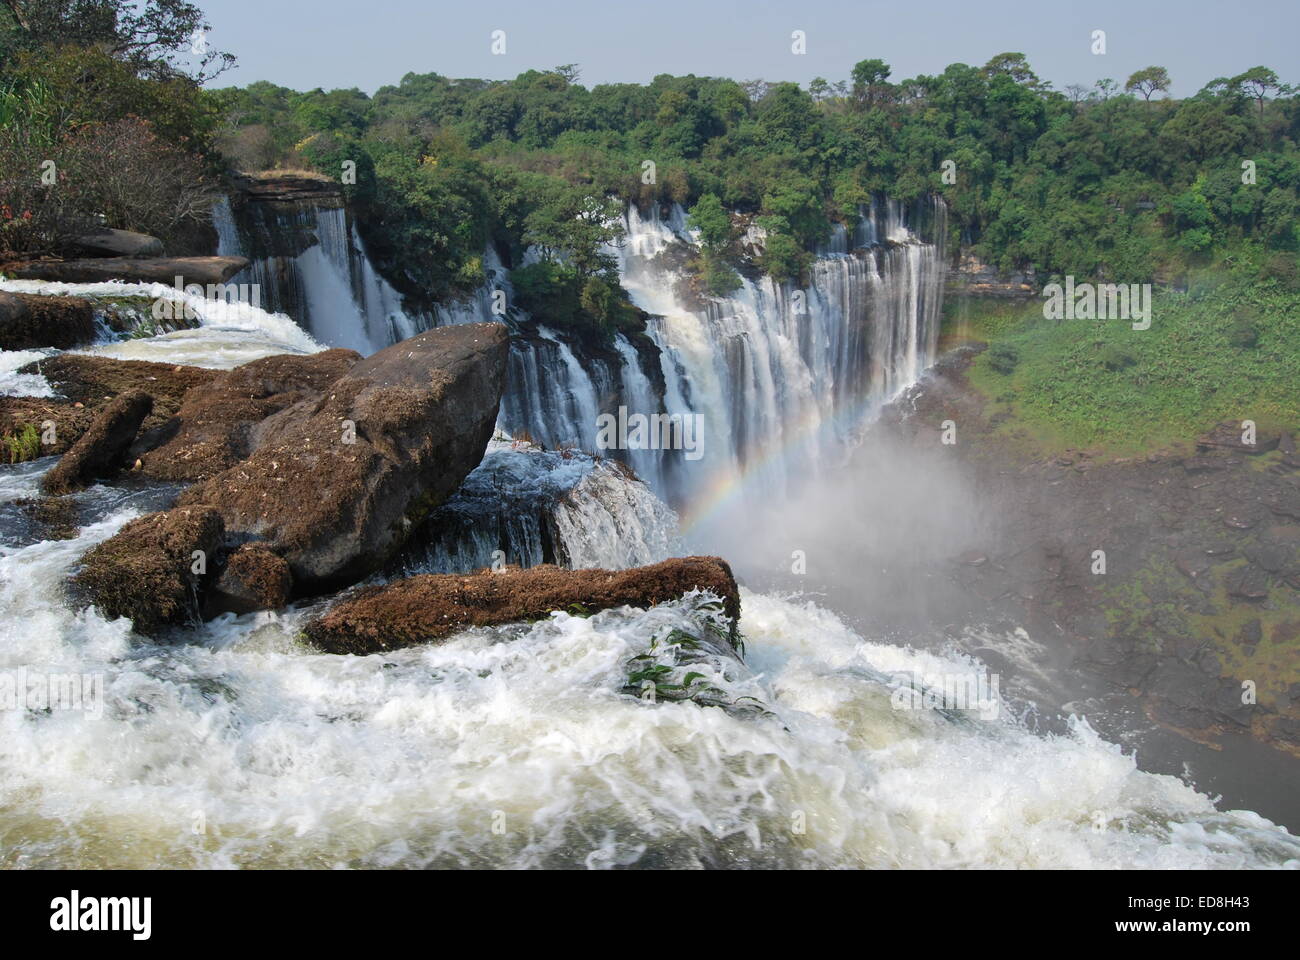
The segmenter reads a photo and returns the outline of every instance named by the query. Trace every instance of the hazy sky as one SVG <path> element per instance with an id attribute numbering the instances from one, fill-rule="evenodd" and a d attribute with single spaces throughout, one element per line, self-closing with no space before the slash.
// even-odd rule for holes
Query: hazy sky
<path id="1" fill-rule="evenodd" d="M 1024 51 L 1038 74 L 1058 88 L 1111 76 L 1122 83 L 1132 71 L 1153 64 L 1168 67 L 1177 97 L 1192 94 L 1209 80 L 1261 64 L 1274 68 L 1285 82 L 1300 82 L 1296 51 L 1300 30 L 1300 0 L 1095 0 L 1085 3 L 1056 0 L 797 0 L 612 0 L 431 2 L 427 0 L 197 0 L 212 22 L 211 44 L 237 54 L 241 65 L 218 80 L 218 86 L 266 80 L 298 89 L 356 87 L 370 93 L 410 72 L 435 72 L 451 77 L 510 78 L 527 69 L 578 63 L 584 85 L 619 81 L 646 82 L 659 72 L 807 82 L 814 77 L 842 80 L 859 59 L 879 57 L 893 65 L 893 80 L 939 71 L 952 61 L 980 65 L 1001 51 Z M 506 55 L 490 53 L 492 31 L 506 31 Z M 793 55 L 791 33 L 799 29 L 806 35 L 806 55 Z M 1106 54 L 1092 54 L 1092 31 L 1105 30 Z"/>

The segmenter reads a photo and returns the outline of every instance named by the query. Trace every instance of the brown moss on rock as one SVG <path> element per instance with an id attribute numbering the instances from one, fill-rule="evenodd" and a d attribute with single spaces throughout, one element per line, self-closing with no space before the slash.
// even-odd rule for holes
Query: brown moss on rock
<path id="1" fill-rule="evenodd" d="M 686 557 L 622 571 L 592 569 L 569 571 L 549 564 L 526 569 L 511 568 L 501 572 L 484 571 L 471 575 L 419 575 L 387 585 L 361 588 L 305 627 L 306 639 L 327 652 L 366 654 L 437 640 L 468 626 L 489 626 L 544 618 L 554 611 L 577 607 L 588 613 L 624 606 L 649 607 L 681 596 L 695 589 L 710 591 L 722 599 L 734 631 L 740 615 L 739 591 L 729 565 L 718 557 Z"/>
<path id="2" fill-rule="evenodd" d="M 67 349 L 90 343 L 95 339 L 96 331 L 92 306 L 89 300 L 82 298 L 7 293 L 0 290 L 0 350 L 20 350 L 47 347 Z"/>
<path id="3" fill-rule="evenodd" d="M 134 390 L 148 394 L 153 400 L 152 409 L 140 426 L 141 436 L 162 429 L 177 412 L 187 391 L 195 385 L 206 382 L 222 372 L 195 367 L 142 361 L 122 360 L 90 355 L 62 354 L 25 365 L 17 372 L 43 375 L 61 396 L 45 398 L 25 397 L 0 397 L 0 437 L 21 435 L 28 426 L 41 430 L 41 424 L 48 421 L 54 424 L 53 443 L 41 442 L 36 457 L 66 453 L 95 420 L 101 408 L 120 394 Z"/>
<path id="4" fill-rule="evenodd" d="M 137 632 L 151 636 L 166 626 L 196 621 L 199 616 L 198 596 L 202 580 L 222 541 L 223 529 L 220 514 L 209 506 L 195 505 L 147 515 L 133 520 L 112 537 L 85 554 L 80 572 L 74 577 L 74 584 L 83 591 L 103 616 L 109 618 L 130 617 Z"/>
<path id="5" fill-rule="evenodd" d="M 79 524 L 76 505 L 73 500 L 61 497 L 20 498 L 13 503 L 31 520 L 36 529 L 38 540 L 63 540 L 74 539 L 79 533 Z"/>
<path id="6" fill-rule="evenodd" d="M 248 458 L 261 438 L 259 426 L 271 416 L 305 400 L 318 399 L 323 391 L 345 374 L 362 358 L 356 351 L 335 348 L 311 355 L 280 355 L 263 358 L 219 374 L 188 390 L 174 420 L 158 430 L 149 440 L 162 440 L 161 444 L 142 454 L 143 473 L 159 479 L 182 481 L 204 480 Z"/>
<path id="7" fill-rule="evenodd" d="M 230 556 L 206 599 L 205 616 L 211 617 L 226 612 L 242 614 L 260 610 L 273 610 L 281 608 L 289 602 L 292 586 L 292 578 L 288 563 L 264 544 L 254 542 L 242 545 Z"/>
<path id="8" fill-rule="evenodd" d="M 62 495 L 85 488 L 96 480 L 111 477 L 122 465 L 126 454 L 141 424 L 152 409 L 153 399 L 142 391 L 132 390 L 121 394 L 105 405 L 91 425 L 41 480 L 42 491 L 48 495 Z"/>

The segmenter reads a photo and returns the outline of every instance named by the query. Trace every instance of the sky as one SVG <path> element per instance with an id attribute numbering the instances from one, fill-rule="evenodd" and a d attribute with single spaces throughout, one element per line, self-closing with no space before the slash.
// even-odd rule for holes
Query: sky
<path id="1" fill-rule="evenodd" d="M 223 75 L 214 85 L 245 85 L 262 79 L 297 89 L 357 87 L 369 94 L 409 72 L 507 80 L 526 70 L 578 63 L 581 83 L 646 82 L 662 72 L 806 83 L 818 75 L 833 82 L 847 78 L 854 62 L 879 57 L 893 66 L 893 80 L 940 71 L 951 62 L 981 65 L 1000 51 L 1023 51 L 1038 74 L 1059 90 L 1075 82 L 1089 87 L 1103 76 L 1124 82 L 1133 71 L 1155 64 L 1168 68 L 1175 96 L 1190 96 L 1210 80 L 1262 64 L 1274 68 L 1285 82 L 1300 83 L 1296 51 L 1300 30 L 1300 0 L 967 0 L 778 0 L 531 0 L 464 0 L 453 4 L 428 0 L 196 0 L 213 26 L 208 42 L 239 57 L 239 67 Z M 505 54 L 492 54 L 493 31 L 504 31 Z M 1096 30 L 1105 31 L 1105 54 L 1092 53 Z M 805 54 L 793 53 L 794 31 L 803 31 Z"/>

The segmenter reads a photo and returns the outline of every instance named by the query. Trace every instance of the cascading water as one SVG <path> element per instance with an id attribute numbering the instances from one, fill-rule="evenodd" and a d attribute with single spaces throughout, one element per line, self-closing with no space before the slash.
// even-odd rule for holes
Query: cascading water
<path id="1" fill-rule="evenodd" d="M 228 282 L 255 284 L 266 309 L 291 315 L 315 338 L 330 347 L 346 347 L 367 354 L 414 335 L 428 325 L 404 312 L 399 294 L 375 270 L 343 205 L 301 201 L 246 201 L 245 230 L 241 231 L 228 198 L 223 198 L 213 207 L 212 219 L 219 238 L 218 254 L 250 257 L 250 266 Z"/>
<path id="2" fill-rule="evenodd" d="M 680 205 L 644 218 L 634 206 L 627 209 L 625 241 L 610 249 L 631 299 L 651 316 L 647 333 L 659 354 L 661 389 L 647 376 L 642 353 L 622 334 L 613 339 L 619 363 L 587 355 L 556 331 L 527 325 L 527 316 L 515 308 L 507 319 L 518 332 L 512 343 L 508 381 L 499 424 L 506 431 L 552 447 L 568 445 L 591 451 L 597 443 L 597 417 L 625 407 L 630 414 L 699 417 L 703 424 L 701 457 L 694 462 L 679 451 L 641 448 L 612 451 L 673 506 L 696 512 L 732 491 L 744 510 L 760 499 L 784 496 L 823 464 L 842 460 L 846 446 L 874 409 L 917 380 L 935 354 L 944 274 L 943 250 L 908 230 L 900 204 L 881 200 L 863 209 L 849 248 L 849 232 L 841 226 L 828 249 L 813 264 L 807 288 L 744 277 L 738 290 L 727 298 L 698 297 L 682 264 L 691 241 Z M 493 319 L 491 292 L 510 290 L 508 274 L 489 250 L 491 280 L 470 300 L 452 306 L 439 316 L 440 323 Z M 944 207 L 936 200 L 934 236 L 942 238 Z M 751 228 L 751 240 L 761 244 L 762 231 Z"/>
<path id="3" fill-rule="evenodd" d="M 468 477 L 454 496 L 431 516 L 395 566 L 399 573 L 456 573 L 509 564 L 530 567 L 546 562 L 574 568 L 595 567 L 619 569 L 656 562 L 678 553 L 676 515 L 641 482 L 628 477 L 616 463 L 571 451 L 544 451 L 530 444 L 498 438 L 492 441 L 481 465 Z"/>

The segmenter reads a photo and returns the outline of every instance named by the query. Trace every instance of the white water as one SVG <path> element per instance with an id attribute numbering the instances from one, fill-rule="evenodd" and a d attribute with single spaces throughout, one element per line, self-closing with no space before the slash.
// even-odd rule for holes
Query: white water
<path id="1" fill-rule="evenodd" d="M 674 627 L 698 634 L 711 616 L 689 598 L 645 612 L 611 611 L 587 620 L 560 614 L 532 626 L 468 631 L 440 644 L 369 657 L 317 655 L 293 639 L 304 613 L 221 618 L 175 643 L 153 644 L 63 601 L 62 580 L 85 549 L 111 534 L 133 511 L 119 511 L 73 540 L 0 550 L 0 669 L 103 674 L 106 704 L 101 712 L 0 710 L 0 864 L 6 867 L 551 866 L 1157 867 L 1162 868 L 1297 866 L 1300 841 L 1251 813 L 1215 813 L 1209 800 L 1173 778 L 1149 775 L 1079 722 L 1069 737 L 1035 737 L 1010 721 L 893 709 L 887 677 L 898 672 L 967 673 L 973 664 L 861 641 L 826 610 L 753 594 L 743 595 L 748 668 L 717 656 L 689 665 L 732 700 L 754 696 L 771 714 L 730 712 L 689 702 L 652 704 L 622 691 L 629 661 Z"/>
<path id="2" fill-rule="evenodd" d="M 425 526 L 429 540 L 409 548 L 402 573 L 449 573 L 470 571 L 492 566 L 495 560 L 528 568 L 548 561 L 573 568 L 592 567 L 619 569 L 656 562 L 682 553 L 677 537 L 677 516 L 641 482 L 628 477 L 616 464 L 571 451 L 544 451 L 530 444 L 494 438 L 482 462 L 451 499 L 434 513 Z"/>
<path id="3" fill-rule="evenodd" d="M 58 283 L 42 281 L 0 280 L 0 290 L 56 296 L 79 296 L 93 298 L 138 297 L 170 301 L 178 311 L 186 307 L 197 316 L 199 327 L 153 337 L 110 342 L 73 351 L 129 359 L 184 364 L 227 369 L 267 356 L 289 353 L 304 354 L 325 349 L 287 316 L 271 313 L 249 303 L 205 299 L 164 284 L 108 282 L 100 283 Z"/>

